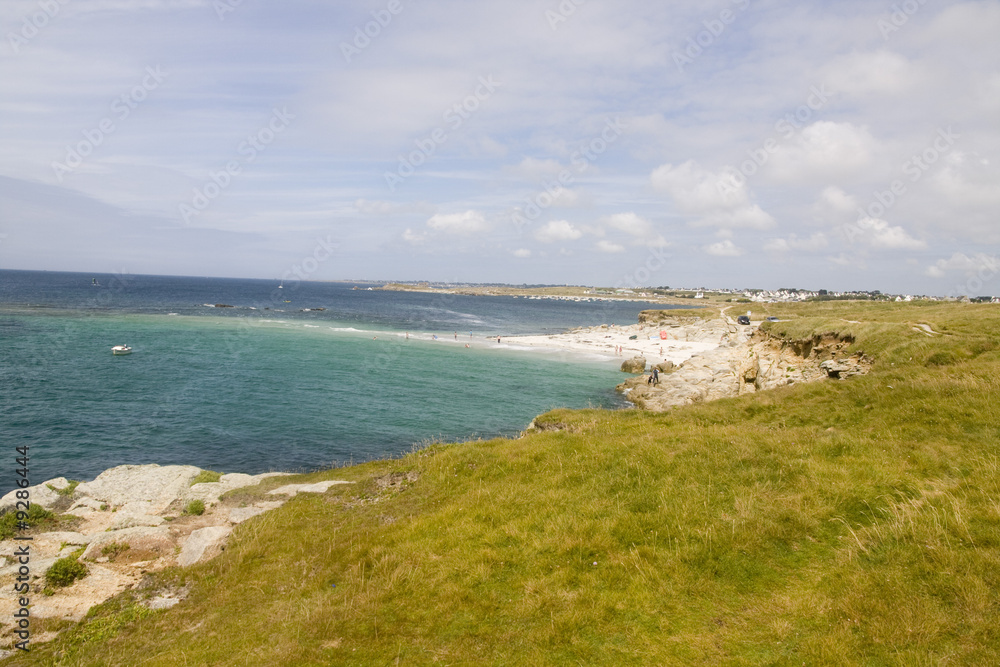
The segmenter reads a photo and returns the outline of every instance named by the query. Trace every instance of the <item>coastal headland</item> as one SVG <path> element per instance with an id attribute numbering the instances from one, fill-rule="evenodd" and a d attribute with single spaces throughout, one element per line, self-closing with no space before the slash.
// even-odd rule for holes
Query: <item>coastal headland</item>
<path id="1" fill-rule="evenodd" d="M 541 664 L 679 664 L 839 662 L 995 664 L 1000 658 L 1000 566 L 1000 421 L 994 403 L 1000 392 L 1000 311 L 990 304 L 836 303 L 772 305 L 775 321 L 736 325 L 728 312 L 682 323 L 677 313 L 648 313 L 633 332 L 591 328 L 566 334 L 603 351 L 624 346 L 623 363 L 642 353 L 663 367 L 660 387 L 649 386 L 647 370 L 622 384 L 642 410 L 557 410 L 540 415 L 520 438 L 433 445 L 402 457 L 298 476 L 208 476 L 196 468 L 127 466 L 80 485 L 53 479 L 33 492 L 56 513 L 27 531 L 48 557 L 77 557 L 90 574 L 47 596 L 42 576 L 32 586 L 33 638 L 52 638 L 0 664 L 304 664 L 414 662 Z M 115 595 L 85 614 L 66 601 L 96 576 L 119 577 Z M 695 397 L 660 388 L 690 374 L 684 385 L 706 392 Z M 127 530 L 157 533 L 124 549 Z M 279 486 L 306 485 L 280 506 Z M 183 511 L 201 499 L 204 513 Z M 713 385 L 737 389 L 717 396 Z M 137 574 L 103 574 L 121 567 Z"/>

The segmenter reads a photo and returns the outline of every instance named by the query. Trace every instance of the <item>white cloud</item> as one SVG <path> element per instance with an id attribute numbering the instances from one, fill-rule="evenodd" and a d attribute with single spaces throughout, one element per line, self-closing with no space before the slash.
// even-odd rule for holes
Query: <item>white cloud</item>
<path id="1" fill-rule="evenodd" d="M 904 57 L 894 52 L 882 50 L 868 53 L 851 53 L 834 59 L 826 69 L 826 81 L 834 92 L 853 96 L 897 94 L 907 91 L 915 85 L 920 78 L 914 66 Z"/>
<path id="2" fill-rule="evenodd" d="M 579 206 L 583 200 L 583 196 L 579 191 L 559 186 L 546 193 L 552 197 L 550 207 L 562 207 L 569 208 Z"/>
<path id="3" fill-rule="evenodd" d="M 926 269 L 925 274 L 934 278 L 943 278 L 949 273 L 955 273 L 959 272 L 970 278 L 976 277 L 985 278 L 995 276 L 1000 269 L 1000 258 L 982 253 L 976 253 L 972 257 L 960 252 L 955 252 L 950 258 L 938 260 Z"/>
<path id="4" fill-rule="evenodd" d="M 532 253 L 529 249 L 522 248 L 516 250 L 512 253 L 515 257 L 522 258 L 527 258 L 531 257 Z"/>
<path id="5" fill-rule="evenodd" d="M 549 222 L 535 232 L 534 237 L 538 240 L 545 243 L 562 242 L 576 240 L 583 236 L 583 232 L 565 220 L 557 220 Z"/>
<path id="6" fill-rule="evenodd" d="M 990 164 L 989 160 L 972 156 L 960 151 L 955 151 L 946 155 L 945 164 L 935 175 L 933 182 L 937 190 L 943 194 L 952 202 L 961 206 L 988 207 L 994 208 L 1000 206 L 1000 169 Z"/>
<path id="7" fill-rule="evenodd" d="M 720 242 L 708 245 L 703 248 L 706 253 L 714 256 L 723 257 L 735 257 L 743 255 L 744 251 L 738 247 L 729 239 Z"/>
<path id="8" fill-rule="evenodd" d="M 795 234 L 791 234 L 787 239 L 783 238 L 774 238 L 769 240 L 763 247 L 765 251 L 782 253 L 791 251 L 814 252 L 827 247 L 828 241 L 826 235 L 821 232 L 817 232 L 806 239 L 800 239 Z"/>
<path id="9" fill-rule="evenodd" d="M 792 183 L 822 179 L 827 181 L 846 176 L 856 176 L 858 171 L 870 165 L 877 150 L 877 142 L 866 127 L 847 122 L 818 121 L 806 127 L 789 142 L 778 147 L 766 166 L 770 174 L 782 181 Z"/>
<path id="10" fill-rule="evenodd" d="M 826 208 L 831 210 L 836 213 L 844 214 L 857 212 L 858 206 L 857 199 L 848 194 L 843 190 L 835 186 L 828 186 L 823 191 L 820 198 L 820 203 Z"/>
<path id="11" fill-rule="evenodd" d="M 611 228 L 629 235 L 639 244 L 651 247 L 666 247 L 671 244 L 659 233 L 651 221 L 633 212 L 615 214 L 604 218 L 602 222 Z"/>
<path id="12" fill-rule="evenodd" d="M 706 262 L 705 246 L 754 258 L 754 284 L 807 283 L 790 272 L 822 270 L 827 289 L 865 286 L 930 293 L 938 255 L 1000 253 L 1000 77 L 997 66 L 1000 3 L 985 0 L 929 2 L 884 40 L 876 22 L 890 13 L 889 2 L 837 5 L 776 0 L 745 14 L 681 73 L 672 52 L 705 27 L 706 3 L 583 3 L 553 31 L 536 2 L 424 3 L 407 8 L 346 63 L 339 47 L 373 19 L 366 3 L 243 3 L 220 24 L 209 0 L 89 0 L 83 4 L 61 1 L 62 11 L 14 57 L 0 58 L 1 178 L 11 179 L 3 210 L 0 264 L 19 268 L 99 270 L 99 259 L 72 247 L 80 225 L 72 193 L 113 205 L 124 215 L 154 211 L 169 228 L 183 205 L 233 158 L 242 169 L 196 219 L 196 225 L 259 234 L 257 249 L 272 265 L 230 247 L 199 269 L 188 252 L 135 227 L 126 236 L 145 250 L 138 256 L 120 236 L 106 236 L 105 253 L 135 260 L 134 271 L 255 276 L 278 275 L 318 238 L 333 232 L 343 246 L 341 260 L 326 263 L 324 279 L 369 274 L 371 266 L 389 266 L 398 277 L 523 282 L 527 261 L 510 253 L 530 248 L 533 281 L 614 283 L 627 257 L 600 251 L 632 252 L 672 241 L 686 249 L 671 261 L 671 280 L 743 284 L 741 262 Z M 60 187 L 35 198 L 54 222 L 48 243 L 15 245 L 37 220 L 26 204 L 13 217 L 8 201 L 30 200 L 34 185 L 55 182 L 52 165 L 76 145 L 93 151 Z M 905 181 L 906 193 L 850 244 L 836 236 L 897 179 Z M 937 128 L 952 124 L 960 138 L 912 182 L 902 163 L 931 149 Z M 265 126 L 274 106 L 295 117 L 251 162 L 236 147 Z M 825 262 L 768 262 L 763 246 L 777 253 L 818 252 L 870 261 L 869 274 Z M 109 104 L 133 90 L 159 64 L 167 78 L 124 119 Z M 725 164 L 739 168 L 771 138 L 780 146 L 757 172 L 724 188 Z M 0 18 L 17 35 L 23 18 L 39 10 L 38 0 L 0 2 Z M 508 213 L 541 196 L 540 210 L 518 241 Z M 181 34 L 191 34 L 189 57 L 158 62 Z M 114 121 L 115 131 L 92 148 L 86 142 L 104 116 Z M 495 94 L 474 98 L 480 75 L 502 82 Z M 333 67 L 313 67 L 317 45 L 327 45 Z M 72 17 L 102 11 L 84 32 Z M 390 193 L 383 174 L 410 174 Z M 511 33 L 523 36 L 519 49 L 506 48 Z M 572 220 L 564 228 L 546 228 L 547 220 Z M 573 182 L 557 182 L 562 168 L 572 172 Z M 732 41 L 736 27 L 754 39 Z M 621 116 L 621 135 L 606 125 Z M 456 116 L 455 104 L 472 104 Z"/>
<path id="13" fill-rule="evenodd" d="M 776 225 L 776 221 L 756 204 L 752 204 L 745 179 L 734 179 L 733 175 L 725 172 L 713 173 L 698 166 L 692 159 L 678 166 L 666 164 L 653 171 L 651 180 L 654 187 L 669 194 L 675 203 L 682 212 L 699 217 L 695 224 L 706 226 L 716 226 L 727 228 L 769 229 Z"/>
<path id="14" fill-rule="evenodd" d="M 926 275 L 933 278 L 942 278 L 946 275 L 945 271 L 936 265 L 932 265 L 927 268 L 925 272 Z"/>
<path id="15" fill-rule="evenodd" d="M 482 213 L 474 210 L 469 210 L 462 213 L 448 214 L 436 214 L 427 221 L 427 225 L 432 229 L 443 232 L 461 235 L 468 235 L 487 231 L 489 226 Z"/>
<path id="16" fill-rule="evenodd" d="M 892 226 L 887 221 L 869 217 L 857 220 L 854 234 L 850 234 L 851 238 L 862 240 L 873 248 L 884 249 L 921 249 L 927 246 L 926 242 L 913 237 L 904 229 L 900 226 Z"/>
<path id="17" fill-rule="evenodd" d="M 650 221 L 632 212 L 613 214 L 603 219 L 606 224 L 613 228 L 635 237 L 646 238 L 655 234 L 655 231 Z"/>
<path id="18" fill-rule="evenodd" d="M 532 157 L 525 157 L 518 165 L 505 167 L 504 170 L 518 177 L 537 182 L 554 176 L 560 172 L 563 168 L 561 164 L 555 159 L 540 159 Z"/>
<path id="19" fill-rule="evenodd" d="M 606 253 L 621 253 L 625 251 L 624 246 L 610 242 L 606 240 L 601 240 L 596 244 L 596 248 L 600 251 Z"/>
<path id="20" fill-rule="evenodd" d="M 427 236 L 426 232 L 414 232 L 411 228 L 407 228 L 403 233 L 404 240 L 413 244 L 418 244 L 424 242 Z"/>

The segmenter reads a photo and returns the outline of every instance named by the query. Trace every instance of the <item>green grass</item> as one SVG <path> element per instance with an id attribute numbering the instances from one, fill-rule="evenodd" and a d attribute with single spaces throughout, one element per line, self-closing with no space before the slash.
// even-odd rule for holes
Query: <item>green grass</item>
<path id="1" fill-rule="evenodd" d="M 432 446 L 403 458 L 302 476 L 300 480 L 347 479 L 357 483 L 297 497 L 281 508 L 238 526 L 222 556 L 182 574 L 192 586 L 188 600 L 166 612 L 124 614 L 128 598 L 120 597 L 94 612 L 84 625 L 16 660 L 18 665 L 471 664 L 539 665 L 758 664 L 999 664 L 1000 651 L 1000 332 L 1000 309 L 987 305 L 818 302 L 767 307 L 784 320 L 766 326 L 796 341 L 830 332 L 848 337 L 877 364 L 868 376 L 791 387 L 654 414 L 639 411 L 557 410 L 538 419 L 562 429 L 532 432 L 521 439 Z M 926 323 L 937 335 L 913 330 Z"/>
<path id="2" fill-rule="evenodd" d="M 58 559 L 51 567 L 46 574 L 46 583 L 49 588 L 62 588 L 70 585 L 78 579 L 86 577 L 88 573 L 87 568 L 77 560 L 84 550 L 80 549 L 72 555 Z"/>
<path id="3" fill-rule="evenodd" d="M 193 515 L 202 515 L 206 509 L 203 501 L 199 499 L 195 499 L 188 503 L 184 510 L 184 514 Z"/>
<path id="4" fill-rule="evenodd" d="M 221 473 L 207 470 L 203 470 L 191 481 L 190 486 L 200 483 L 211 483 L 218 482 L 223 474 Z"/>
<path id="5" fill-rule="evenodd" d="M 23 529 L 18 524 L 23 524 L 30 528 L 43 523 L 53 522 L 56 516 L 50 511 L 37 504 L 32 504 L 20 521 L 18 518 L 16 509 L 9 511 L 0 516 L 0 540 L 10 539 Z"/>
<path id="6" fill-rule="evenodd" d="M 77 480 L 70 480 L 67 486 L 61 489 L 57 489 L 50 485 L 46 485 L 49 489 L 57 493 L 58 495 L 66 497 L 72 496 L 76 488 L 81 482 Z"/>

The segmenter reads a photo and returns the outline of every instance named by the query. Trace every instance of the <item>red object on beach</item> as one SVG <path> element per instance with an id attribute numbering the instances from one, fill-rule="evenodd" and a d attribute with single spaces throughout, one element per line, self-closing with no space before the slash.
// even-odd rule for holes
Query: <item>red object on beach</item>
<path id="1" fill-rule="evenodd" d="M 668 334 L 665 330 L 661 330 L 659 333 L 661 340 L 665 340 L 668 338 Z"/>

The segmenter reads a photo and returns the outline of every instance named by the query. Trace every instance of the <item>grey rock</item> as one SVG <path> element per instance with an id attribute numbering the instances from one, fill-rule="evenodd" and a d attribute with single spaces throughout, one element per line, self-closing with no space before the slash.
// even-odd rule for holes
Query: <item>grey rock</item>
<path id="1" fill-rule="evenodd" d="M 633 358 L 622 362 L 621 367 L 621 372 L 632 373 L 643 373 L 646 367 L 646 359 L 642 357 L 633 357 Z"/>
<path id="2" fill-rule="evenodd" d="M 325 493 L 331 486 L 343 484 L 351 484 L 354 482 L 342 481 L 331 481 L 318 482 L 313 484 L 293 484 L 280 487 L 270 491 L 270 495 L 285 495 L 294 496 L 301 492 L 320 493 Z"/>
<path id="3" fill-rule="evenodd" d="M 204 559 L 208 559 L 214 556 L 221 547 L 222 543 L 232 530 L 232 526 L 212 526 L 193 531 L 186 540 L 178 557 L 178 565 L 182 567 L 193 565 Z"/>
<path id="4" fill-rule="evenodd" d="M 108 504 L 114 507 L 136 502 L 148 502 L 150 506 L 149 513 L 160 513 L 175 500 L 182 497 L 190 486 L 190 482 L 202 471 L 197 466 L 188 466 L 147 464 L 149 465 L 123 465 L 105 471 L 91 482 L 80 484 L 76 490 L 77 494 L 90 497 Z"/>
<path id="5" fill-rule="evenodd" d="M 250 507 L 238 508 L 233 508 L 230 512 L 228 521 L 233 524 L 238 524 L 263 513 L 281 506 L 284 501 L 273 501 L 271 502 L 257 503 Z"/>
<path id="6" fill-rule="evenodd" d="M 69 483 L 65 477 L 58 477 L 34 486 L 26 487 L 29 495 L 28 500 L 33 504 L 49 509 L 54 505 L 64 497 L 52 489 L 64 489 Z M 15 508 L 18 500 L 18 492 L 26 489 L 16 489 L 0 497 L 0 512 L 5 512 Z"/>

